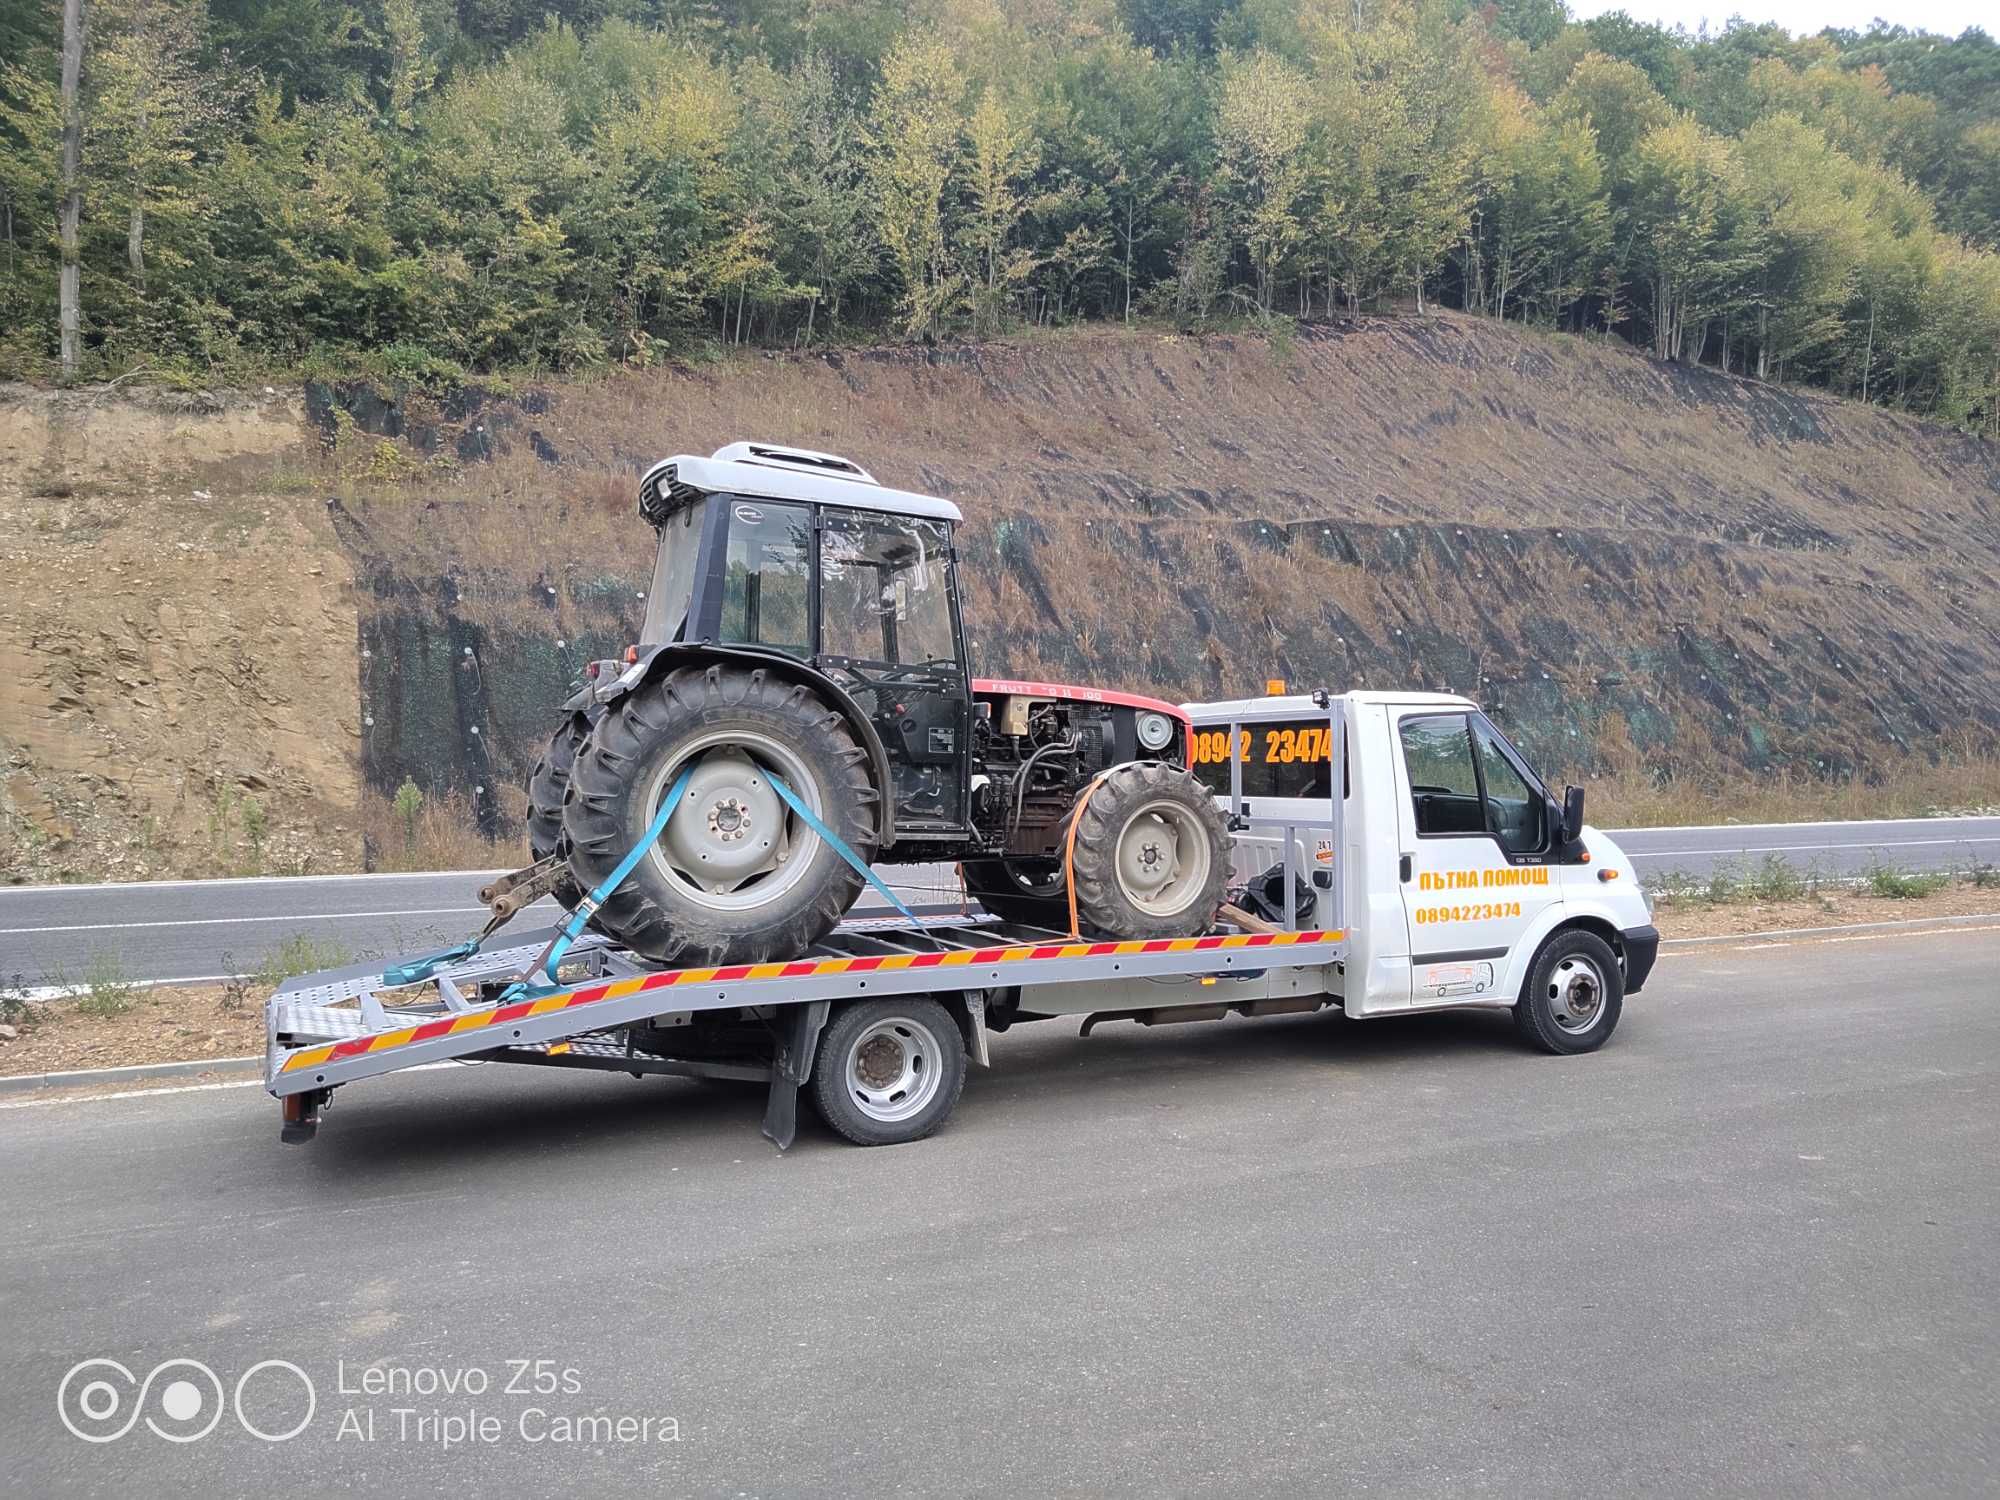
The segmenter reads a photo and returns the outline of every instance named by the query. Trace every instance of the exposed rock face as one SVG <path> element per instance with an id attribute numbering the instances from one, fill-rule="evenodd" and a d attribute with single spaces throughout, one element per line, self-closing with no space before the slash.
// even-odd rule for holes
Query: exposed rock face
<path id="1" fill-rule="evenodd" d="M 260 495 L 277 456 L 300 461 L 302 431 L 295 399 L 184 402 L 167 396 L 63 397 L 13 390 L 0 401 L 0 737 L 0 866 L 15 877 L 43 878 L 73 872 L 111 878 L 226 871 L 254 852 L 261 868 L 354 859 L 360 848 L 351 823 L 360 790 L 355 606 L 351 569 L 322 517 L 295 498 Z M 243 471 L 250 484 L 216 478 L 218 465 Z"/>
<path id="2" fill-rule="evenodd" d="M 1659 363 L 1611 346 L 1443 316 L 1301 332 L 1286 344 L 1097 331 L 971 348 L 748 358 L 715 371 L 638 373 L 548 390 L 427 396 L 346 385 L 176 409 L 171 398 L 100 399 L 56 420 L 53 396 L 0 392 L 0 550 L 12 585 L 0 598 L 0 835 L 64 867 L 111 874 L 150 820 L 188 865 L 224 801 L 256 799 L 322 863 L 359 858 L 361 816 L 408 778 L 496 834 L 512 831 L 523 777 L 565 684 L 585 659 L 622 649 L 641 616 L 652 540 L 633 512 L 633 477 L 657 456 L 754 436 L 848 453 L 889 483 L 951 496 L 965 509 L 966 613 L 979 668 L 1100 681 L 1182 697 L 1239 695 L 1277 674 L 1297 686 L 1448 687 L 1480 697 L 1551 771 L 1647 763 L 1696 773 L 1775 765 L 1833 774 L 1986 747 L 2000 730 L 2000 448 L 1884 412 Z"/>

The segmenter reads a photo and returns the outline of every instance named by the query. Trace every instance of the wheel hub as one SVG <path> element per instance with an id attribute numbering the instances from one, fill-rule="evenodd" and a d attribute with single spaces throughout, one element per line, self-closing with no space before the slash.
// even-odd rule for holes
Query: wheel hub
<path id="1" fill-rule="evenodd" d="M 898 1081 L 905 1071 L 904 1051 L 897 1038 L 891 1033 L 877 1033 L 856 1049 L 856 1073 L 863 1085 L 870 1089 L 881 1090 Z"/>
<path id="2" fill-rule="evenodd" d="M 752 820 L 749 812 L 737 798 L 727 795 L 711 807 L 708 816 L 710 831 L 713 837 L 724 843 L 739 841 L 748 835 Z"/>
<path id="3" fill-rule="evenodd" d="M 1552 984 L 1552 1006 L 1557 1024 L 1567 1031 L 1586 1031 L 1595 1023 L 1604 1002 L 1604 987 L 1602 978 L 1593 966 L 1578 958 L 1570 958 L 1557 967 Z"/>
<path id="4" fill-rule="evenodd" d="M 1158 916 L 1178 916 L 1201 892 L 1209 877 L 1211 858 L 1208 835 L 1193 814 L 1179 803 L 1162 799 L 1141 807 L 1127 820 L 1116 841 L 1115 860 L 1118 881 L 1126 897 L 1145 912 Z"/>
<path id="5" fill-rule="evenodd" d="M 794 827 L 759 755 L 767 755 L 811 806 L 818 802 L 816 790 L 790 754 L 767 742 L 735 743 L 719 739 L 693 747 L 686 759 L 661 771 L 653 796 L 662 797 L 681 768 L 693 762 L 677 811 L 653 849 L 653 856 L 689 893 L 718 908 L 755 908 L 783 893 L 815 838 L 809 830 Z"/>

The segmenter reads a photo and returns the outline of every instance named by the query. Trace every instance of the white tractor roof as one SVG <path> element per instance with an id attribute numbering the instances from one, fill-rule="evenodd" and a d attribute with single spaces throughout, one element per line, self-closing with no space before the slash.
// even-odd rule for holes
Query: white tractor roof
<path id="1" fill-rule="evenodd" d="M 728 493 L 833 505 L 954 522 L 963 520 L 959 508 L 947 500 L 881 486 L 864 468 L 836 455 L 766 443 L 734 442 L 708 458 L 678 454 L 655 465 L 642 480 L 642 488 L 664 469 L 672 465 L 675 484 L 713 493 Z"/>
<path id="2" fill-rule="evenodd" d="M 1256 717 L 1311 716 L 1326 712 L 1316 707 L 1310 694 L 1289 694 L 1182 704 L 1194 724 L 1215 724 Z M 1458 709 L 1470 709 L 1478 706 L 1472 701 L 1459 695 L 1418 691 L 1353 690 L 1336 696 L 1360 704 L 1381 704 Z"/>

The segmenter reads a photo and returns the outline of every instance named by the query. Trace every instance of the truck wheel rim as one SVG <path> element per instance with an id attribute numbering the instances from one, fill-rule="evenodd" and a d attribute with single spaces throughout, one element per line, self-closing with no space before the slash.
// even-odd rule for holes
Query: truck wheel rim
<path id="1" fill-rule="evenodd" d="M 1548 991 L 1551 1012 L 1557 1027 L 1571 1034 L 1586 1032 L 1594 1026 L 1603 1010 L 1605 995 L 1604 977 L 1594 963 L 1580 956 L 1570 956 L 1559 962 L 1551 974 Z"/>
<path id="2" fill-rule="evenodd" d="M 903 1122 L 921 1113 L 936 1096 L 943 1081 L 943 1053 L 935 1034 L 923 1023 L 909 1017 L 893 1016 L 880 1019 L 863 1030 L 849 1047 L 845 1061 L 845 1083 L 849 1097 L 866 1117 L 879 1123 Z"/>
<path id="3" fill-rule="evenodd" d="M 1131 902 L 1146 914 L 1172 918 L 1187 909 L 1207 886 L 1211 856 L 1209 835 L 1193 812 L 1178 802 L 1163 799 L 1141 805 L 1125 822 L 1116 840 L 1115 859 L 1120 887 Z"/>
<path id="4" fill-rule="evenodd" d="M 648 853 L 651 861 L 678 891 L 694 903 L 718 911 L 751 911 L 782 898 L 803 879 L 821 840 L 780 798 L 768 779 L 774 771 L 817 817 L 825 818 L 817 780 L 794 751 L 766 736 L 744 731 L 720 731 L 693 741 L 659 769 L 648 788 L 643 811 L 649 825 L 682 768 L 693 766 L 679 809 Z"/>

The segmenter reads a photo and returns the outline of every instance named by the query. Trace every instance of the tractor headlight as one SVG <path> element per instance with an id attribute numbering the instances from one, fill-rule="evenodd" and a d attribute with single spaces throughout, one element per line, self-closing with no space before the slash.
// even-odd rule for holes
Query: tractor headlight
<path id="1" fill-rule="evenodd" d="M 1155 712 L 1141 712 L 1136 719 L 1136 733 L 1140 745 L 1147 750 L 1156 752 L 1162 750 L 1171 742 L 1173 735 L 1172 721 L 1165 715 Z"/>

